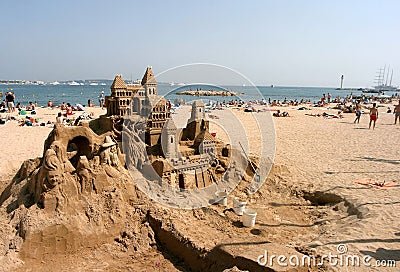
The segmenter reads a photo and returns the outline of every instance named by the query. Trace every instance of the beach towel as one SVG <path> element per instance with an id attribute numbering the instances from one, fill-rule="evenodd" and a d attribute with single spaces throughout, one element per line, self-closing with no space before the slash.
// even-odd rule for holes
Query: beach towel
<path id="1" fill-rule="evenodd" d="M 399 187 L 399 184 L 396 182 L 388 182 L 375 180 L 371 178 L 367 178 L 360 180 L 354 182 L 357 184 L 364 185 L 370 187 L 384 190 L 396 187 Z"/>

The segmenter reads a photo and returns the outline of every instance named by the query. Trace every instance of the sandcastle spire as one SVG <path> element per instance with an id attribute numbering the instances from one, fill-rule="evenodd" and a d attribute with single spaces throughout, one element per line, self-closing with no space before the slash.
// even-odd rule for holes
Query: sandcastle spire
<path id="1" fill-rule="evenodd" d="M 154 83 L 156 82 L 155 78 L 154 73 L 151 66 L 148 66 L 142 79 L 141 84 L 142 85 L 144 85 L 148 83 Z"/>
<path id="2" fill-rule="evenodd" d="M 111 90 L 120 89 L 126 89 L 127 86 L 124 81 L 122 77 L 123 76 L 119 74 L 117 75 L 116 75 L 112 84 L 110 88 Z"/>

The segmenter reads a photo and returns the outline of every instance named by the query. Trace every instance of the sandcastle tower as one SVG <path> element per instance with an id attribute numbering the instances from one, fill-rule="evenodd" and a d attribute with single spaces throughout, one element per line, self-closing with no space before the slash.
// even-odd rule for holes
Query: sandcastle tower
<path id="1" fill-rule="evenodd" d="M 166 122 L 163 128 L 161 139 L 162 148 L 164 155 L 166 159 L 171 159 L 178 158 L 179 151 L 178 150 L 177 128 L 176 127 L 172 119 L 170 117 Z"/>
<path id="2" fill-rule="evenodd" d="M 204 103 L 200 100 L 197 100 L 192 103 L 192 107 L 191 116 L 189 120 L 188 119 L 188 124 L 194 121 L 199 120 L 205 119 L 205 107 Z"/>
<path id="3" fill-rule="evenodd" d="M 192 107 L 191 116 L 188 120 L 186 129 L 184 129 L 183 135 L 183 139 L 186 140 L 193 140 L 203 131 L 208 131 L 209 127 L 209 122 L 206 118 L 205 113 L 205 107 L 204 103 L 200 100 L 197 100 L 192 103 Z"/>
<path id="4" fill-rule="evenodd" d="M 145 91 L 145 96 L 159 95 L 158 94 L 157 87 L 157 83 L 151 66 L 148 66 L 142 79 L 141 84 L 144 87 Z"/>

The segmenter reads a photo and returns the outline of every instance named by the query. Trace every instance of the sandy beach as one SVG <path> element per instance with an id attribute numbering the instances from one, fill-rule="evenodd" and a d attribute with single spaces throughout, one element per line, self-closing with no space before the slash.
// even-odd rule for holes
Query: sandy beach
<path id="1" fill-rule="evenodd" d="M 360 124 L 354 124 L 354 114 L 343 114 L 343 119 L 333 119 L 311 116 L 305 114 L 321 114 L 325 112 L 336 114 L 337 110 L 310 107 L 308 111 L 297 110 L 298 107 L 285 107 L 280 109 L 287 111 L 290 117 L 273 117 L 276 135 L 276 148 L 275 167 L 281 168 L 279 184 L 298 192 L 303 190 L 323 192 L 328 200 L 323 205 L 335 204 L 335 197 L 346 201 L 350 207 L 342 207 L 348 214 L 343 217 L 325 222 L 329 227 L 327 231 L 314 236 L 303 245 L 325 253 L 336 252 L 338 244 L 345 244 L 350 254 L 368 254 L 375 259 L 400 261 L 400 229 L 398 225 L 400 218 L 399 171 L 400 159 L 400 151 L 398 147 L 400 129 L 399 125 L 393 125 L 394 115 L 386 113 L 386 107 L 380 107 L 379 118 L 375 130 L 368 129 L 369 114 L 362 114 Z M 7 146 L 7 151 L 0 153 L 0 171 L 1 175 L 0 192 L 4 189 L 18 170 L 22 161 L 42 155 L 43 143 L 52 129 L 51 127 L 36 127 L 18 126 L 17 121 L 10 121 L 0 127 L 2 144 Z M 260 148 L 256 125 L 252 120 L 251 114 L 270 114 L 270 112 L 248 113 L 241 110 L 232 110 L 244 126 L 250 143 L 250 152 L 256 155 Z M 381 182 L 396 182 L 396 186 L 385 189 L 371 187 L 354 183 L 369 178 Z M 54 120 L 58 111 L 39 107 L 37 116 L 46 122 Z M 293 215 L 290 212 L 279 214 L 279 222 L 291 222 Z M 301 232 L 297 233 L 292 230 L 286 239 L 301 240 Z M 216 132 L 218 136 L 224 138 L 224 133 L 211 123 L 210 132 Z M 96 118 L 106 110 L 91 108 Z M 218 111 L 212 111 L 210 115 L 219 115 Z M 290 208 L 290 202 L 285 204 Z"/>

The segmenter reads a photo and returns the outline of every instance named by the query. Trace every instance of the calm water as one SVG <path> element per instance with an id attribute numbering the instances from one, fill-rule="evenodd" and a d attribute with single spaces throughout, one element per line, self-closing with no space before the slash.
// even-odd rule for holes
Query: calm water
<path id="1" fill-rule="evenodd" d="M 161 83 L 158 87 L 159 94 L 166 96 L 166 98 L 173 101 L 176 98 L 186 99 L 188 101 L 200 98 L 207 100 L 227 101 L 231 99 L 241 99 L 246 101 L 266 99 L 271 98 L 271 100 L 295 99 L 299 100 L 304 99 L 315 101 L 319 100 L 323 93 L 331 93 L 334 97 L 339 96 L 343 97 L 351 93 L 355 95 L 361 94 L 361 91 L 336 90 L 332 88 L 302 87 L 267 87 L 263 86 L 255 87 L 227 86 L 223 88 L 233 91 L 243 93 L 240 98 L 232 97 L 197 97 L 180 95 L 176 95 L 175 92 L 185 90 L 190 88 L 194 91 L 197 87 L 203 90 L 213 89 L 218 91 L 218 87 L 208 86 L 173 86 Z M 88 99 L 92 99 L 97 106 L 98 104 L 98 95 L 103 89 L 106 95 L 110 95 L 110 86 L 113 81 L 108 81 L 105 86 L 97 85 L 99 86 L 85 85 L 78 86 L 62 85 L 0 85 L 0 91 L 5 93 L 8 88 L 12 88 L 16 96 L 16 103 L 20 102 L 23 105 L 27 105 L 29 101 L 36 102 L 41 106 L 47 105 L 47 101 L 51 100 L 54 104 L 58 105 L 64 102 L 73 104 L 80 103 L 86 106 Z"/>

